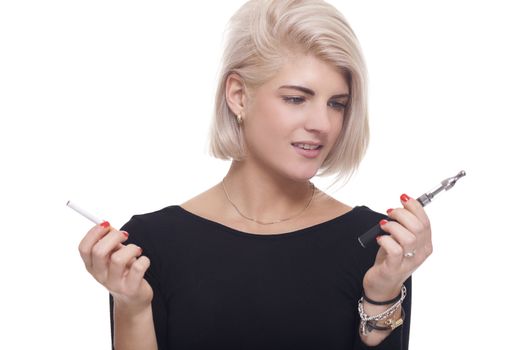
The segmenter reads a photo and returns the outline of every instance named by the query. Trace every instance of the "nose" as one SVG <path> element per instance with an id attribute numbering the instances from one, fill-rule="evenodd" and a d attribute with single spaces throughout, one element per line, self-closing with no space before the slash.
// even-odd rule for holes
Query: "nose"
<path id="1" fill-rule="evenodd" d="M 327 106 L 320 105 L 310 109 L 307 113 L 305 124 L 305 129 L 312 132 L 325 133 L 329 132 L 332 122 L 331 123 L 330 112 Z"/>

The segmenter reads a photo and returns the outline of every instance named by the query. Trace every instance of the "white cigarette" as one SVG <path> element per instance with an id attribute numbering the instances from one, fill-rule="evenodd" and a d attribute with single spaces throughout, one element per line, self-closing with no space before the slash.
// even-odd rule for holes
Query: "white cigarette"
<path id="1" fill-rule="evenodd" d="M 81 208 L 77 205 L 70 201 L 68 201 L 66 205 L 80 214 L 91 221 L 96 224 L 100 224 L 104 221 L 100 219 L 92 214 Z"/>

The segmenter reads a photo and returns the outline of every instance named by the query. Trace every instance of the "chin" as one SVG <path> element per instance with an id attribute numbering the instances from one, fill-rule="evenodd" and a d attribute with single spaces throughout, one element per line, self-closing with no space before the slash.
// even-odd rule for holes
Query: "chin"
<path id="1" fill-rule="evenodd" d="M 297 169 L 292 169 L 288 172 L 288 176 L 295 180 L 296 181 L 301 182 L 308 181 L 314 177 L 318 172 L 319 168 L 317 167 L 311 167 L 313 168 Z"/>

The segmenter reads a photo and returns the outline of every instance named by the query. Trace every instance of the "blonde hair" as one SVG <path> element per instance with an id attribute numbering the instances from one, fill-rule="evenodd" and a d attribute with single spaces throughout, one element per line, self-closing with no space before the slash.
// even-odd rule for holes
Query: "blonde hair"
<path id="1" fill-rule="evenodd" d="M 342 130 L 333 148 L 321 166 L 318 175 L 336 175 L 335 181 L 343 180 L 345 184 L 357 168 L 365 154 L 369 139 L 366 68 L 357 38 L 341 13 L 331 5 L 321 0 L 250 0 L 241 7 L 230 20 L 215 102 L 215 117 L 212 123 L 210 137 L 210 153 L 220 159 L 242 160 L 244 152 L 244 139 L 235 115 L 230 109 L 226 100 L 226 83 L 228 76 L 234 73 L 239 75 L 249 89 L 256 88 L 272 78 L 282 65 L 288 52 L 298 52 L 312 54 L 342 71 L 350 88 L 350 102 L 345 114 Z"/>

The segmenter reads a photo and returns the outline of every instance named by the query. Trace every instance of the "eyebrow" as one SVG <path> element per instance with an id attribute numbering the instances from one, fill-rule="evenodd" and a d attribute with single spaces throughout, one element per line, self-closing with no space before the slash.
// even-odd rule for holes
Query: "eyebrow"
<path id="1" fill-rule="evenodd" d="M 294 85 L 284 85 L 278 88 L 281 89 L 292 89 L 297 90 L 309 95 L 314 96 L 315 96 L 315 92 L 312 90 L 308 88 L 302 86 Z M 338 94 L 340 95 L 335 95 L 330 98 L 346 98 L 350 97 L 350 94 Z"/>

